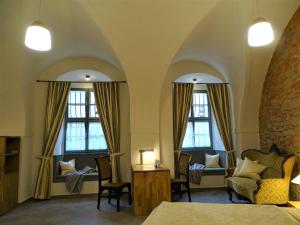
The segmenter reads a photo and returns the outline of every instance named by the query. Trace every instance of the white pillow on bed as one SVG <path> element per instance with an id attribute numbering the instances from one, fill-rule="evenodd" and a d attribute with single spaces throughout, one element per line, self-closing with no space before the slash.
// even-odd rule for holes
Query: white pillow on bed
<path id="1" fill-rule="evenodd" d="M 76 171 L 75 166 L 75 159 L 73 159 L 67 162 L 63 161 L 61 161 L 59 162 L 61 170 L 61 175 L 65 175 Z"/>
<path id="2" fill-rule="evenodd" d="M 210 168 L 220 168 L 219 161 L 220 155 L 218 154 L 214 155 L 210 155 L 206 153 L 205 156 L 205 167 Z"/>
<path id="3" fill-rule="evenodd" d="M 268 167 L 266 166 L 261 164 L 256 161 L 253 161 L 249 159 L 246 157 L 237 173 L 237 176 L 241 177 L 245 177 L 250 178 L 257 180 L 261 179 L 260 174 Z"/>

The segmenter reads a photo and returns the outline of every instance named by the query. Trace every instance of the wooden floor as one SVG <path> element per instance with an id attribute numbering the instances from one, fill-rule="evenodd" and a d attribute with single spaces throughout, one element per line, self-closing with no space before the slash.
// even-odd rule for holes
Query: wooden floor
<path id="1" fill-rule="evenodd" d="M 121 201 L 121 211 L 117 214 L 115 207 L 116 204 L 113 200 L 111 205 L 107 203 L 107 199 L 103 199 L 101 206 L 102 210 L 97 212 L 96 205 L 96 196 L 92 196 L 77 198 L 56 198 L 45 201 L 28 201 L 20 205 L 15 209 L 1 217 L 0 218 L 0 224 L 3 225 L 101 225 L 136 225 L 140 224 L 144 221 L 145 217 L 137 217 L 132 215 L 132 207 L 128 206 L 126 196 L 125 194 Z M 192 201 L 195 202 L 222 203 L 230 203 L 226 191 L 222 190 L 203 190 L 192 193 Z M 187 196 L 186 195 L 179 201 L 187 201 Z"/>

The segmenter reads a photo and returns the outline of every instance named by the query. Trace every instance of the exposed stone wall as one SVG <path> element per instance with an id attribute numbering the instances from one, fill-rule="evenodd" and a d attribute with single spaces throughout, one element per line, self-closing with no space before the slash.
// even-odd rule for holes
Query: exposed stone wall
<path id="1" fill-rule="evenodd" d="M 281 148 L 287 151 L 292 152 L 297 156 L 297 163 L 294 170 L 293 176 L 300 173 L 300 87 L 300 9 L 298 9 L 288 24 L 274 53 L 270 65 L 264 84 L 260 108 L 259 120 L 260 126 L 260 139 L 261 149 L 265 150 L 269 149 L 272 143 L 276 143 Z M 300 187 L 296 185 L 291 185 L 291 198 L 300 200 Z"/>

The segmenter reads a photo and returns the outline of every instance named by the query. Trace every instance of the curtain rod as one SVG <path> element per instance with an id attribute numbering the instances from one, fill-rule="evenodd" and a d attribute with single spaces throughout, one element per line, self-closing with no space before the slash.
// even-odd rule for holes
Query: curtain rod
<path id="1" fill-rule="evenodd" d="M 200 83 L 202 82 L 198 83 L 200 82 L 195 83 L 191 82 L 171 82 L 175 84 L 177 83 L 182 84 L 191 84 L 189 83 L 197 84 L 225 84 L 230 85 L 230 83 L 225 82 L 211 83 Z"/>
<path id="2" fill-rule="evenodd" d="M 78 83 L 98 83 L 96 82 L 109 83 L 113 82 L 122 83 L 126 83 L 126 81 L 61 81 L 45 80 L 36 80 L 36 82 L 48 82 L 46 83 L 53 82 L 63 82 Z"/>

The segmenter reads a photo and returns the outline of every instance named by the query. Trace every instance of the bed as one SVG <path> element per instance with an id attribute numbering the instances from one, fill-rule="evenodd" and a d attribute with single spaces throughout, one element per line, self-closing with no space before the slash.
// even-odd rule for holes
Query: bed
<path id="1" fill-rule="evenodd" d="M 300 209 L 283 207 L 279 207 L 272 205 L 263 205 L 241 204 L 220 204 L 198 203 L 177 203 L 163 202 L 156 208 L 155 208 L 142 225 L 300 225 Z"/>

